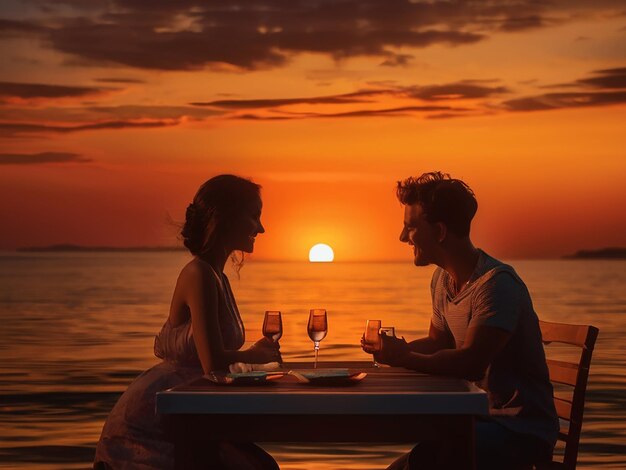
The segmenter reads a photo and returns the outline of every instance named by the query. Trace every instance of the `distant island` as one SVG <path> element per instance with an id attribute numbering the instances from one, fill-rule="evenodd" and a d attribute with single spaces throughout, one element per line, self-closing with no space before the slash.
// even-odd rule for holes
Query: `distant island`
<path id="1" fill-rule="evenodd" d="M 566 256 L 563 258 L 570 259 L 626 259 L 626 248 L 611 247 L 609 248 L 605 248 L 594 250 L 579 250 L 575 254 Z"/>
<path id="2" fill-rule="evenodd" d="M 17 252 L 168 252 L 185 251 L 186 248 L 179 246 L 161 246 L 147 247 L 143 246 L 135 247 L 122 247 L 100 246 L 85 246 L 69 244 L 58 244 L 56 245 L 33 247 L 25 247 L 17 248 Z"/>

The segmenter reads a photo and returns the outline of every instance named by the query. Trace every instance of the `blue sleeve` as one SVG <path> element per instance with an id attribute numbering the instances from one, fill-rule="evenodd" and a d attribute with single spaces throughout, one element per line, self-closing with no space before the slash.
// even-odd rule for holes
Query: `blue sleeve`
<path id="1" fill-rule="evenodd" d="M 472 301 L 472 311 L 468 328 L 476 327 L 481 325 L 499 328 L 508 332 L 513 332 L 517 326 L 522 306 L 522 299 L 525 289 L 514 276 L 505 270 L 496 274 L 482 285 L 477 288 Z"/>

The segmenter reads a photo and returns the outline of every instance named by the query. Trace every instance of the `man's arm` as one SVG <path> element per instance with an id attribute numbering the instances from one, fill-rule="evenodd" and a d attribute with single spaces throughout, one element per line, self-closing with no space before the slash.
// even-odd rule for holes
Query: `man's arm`
<path id="1" fill-rule="evenodd" d="M 426 337 L 408 343 L 408 347 L 411 352 L 425 354 L 432 354 L 443 349 L 454 348 L 454 340 L 448 332 L 435 327 L 431 321 L 429 329 L 429 335 Z"/>
<path id="2" fill-rule="evenodd" d="M 483 377 L 487 369 L 507 343 L 516 327 L 520 312 L 520 306 L 528 294 L 524 286 L 519 284 L 509 271 L 495 274 L 476 294 L 472 304 L 472 314 L 463 345 L 459 350 L 451 346 L 437 350 L 429 354 L 421 351 L 415 352 L 406 344 L 396 338 L 382 337 L 382 350 L 375 353 L 375 358 L 380 362 L 403 366 L 421 372 L 438 375 L 452 376 L 472 380 L 477 380 Z M 426 348 L 430 343 L 426 341 L 419 341 L 417 347 Z M 435 309 L 432 322 L 440 319 Z"/>
<path id="3" fill-rule="evenodd" d="M 512 334 L 500 328 L 481 325 L 468 329 L 466 338 L 463 347 L 459 349 L 441 349 L 431 354 L 409 351 L 401 361 L 404 367 L 424 373 L 457 377 L 469 380 L 478 380 L 483 377 L 489 365 L 504 347 Z M 383 337 L 383 356 L 386 345 Z"/>
<path id="4" fill-rule="evenodd" d="M 404 338 L 400 339 L 395 337 L 382 336 L 383 348 L 379 351 L 375 351 L 372 345 L 366 342 L 362 336 L 361 341 L 361 345 L 364 351 L 374 355 L 376 361 L 380 363 L 395 366 L 405 366 L 404 363 L 410 353 L 428 354 L 432 354 L 447 348 L 454 348 L 455 344 L 453 339 L 449 332 L 437 328 L 431 321 L 429 331 L 429 336 L 407 343 Z"/>

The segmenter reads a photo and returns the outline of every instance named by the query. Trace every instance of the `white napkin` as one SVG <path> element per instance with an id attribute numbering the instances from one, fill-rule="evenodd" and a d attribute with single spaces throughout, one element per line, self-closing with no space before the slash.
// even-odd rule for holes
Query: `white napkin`
<path id="1" fill-rule="evenodd" d="M 280 363 L 276 362 L 272 362 L 264 364 L 249 364 L 241 362 L 237 362 L 229 365 L 229 369 L 230 373 L 245 373 L 253 371 L 274 371 L 282 369 Z"/>

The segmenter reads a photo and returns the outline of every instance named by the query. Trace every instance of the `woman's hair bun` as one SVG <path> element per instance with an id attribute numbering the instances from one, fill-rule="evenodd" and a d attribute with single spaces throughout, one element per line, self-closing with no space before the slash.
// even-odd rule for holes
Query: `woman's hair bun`
<path id="1" fill-rule="evenodd" d="M 184 246 L 193 254 L 198 254 L 200 250 L 202 242 L 202 221 L 198 214 L 197 206 L 192 201 L 186 209 L 185 222 L 181 231 Z"/>

